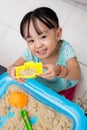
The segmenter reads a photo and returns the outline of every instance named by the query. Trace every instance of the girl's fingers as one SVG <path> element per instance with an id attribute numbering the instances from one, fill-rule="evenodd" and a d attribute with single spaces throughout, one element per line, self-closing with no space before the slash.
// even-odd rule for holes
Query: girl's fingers
<path id="1" fill-rule="evenodd" d="M 41 74 L 43 76 L 50 75 L 51 73 L 48 69 L 47 71 Z"/>
<path id="2" fill-rule="evenodd" d="M 51 79 L 54 77 L 51 73 L 52 72 L 47 71 L 49 72 L 44 72 L 43 74 L 39 75 L 44 78 Z"/>
<path id="3" fill-rule="evenodd" d="M 48 69 L 49 67 L 47 64 L 42 66 L 44 67 L 42 68 L 44 68 Z"/>
<path id="4" fill-rule="evenodd" d="M 46 75 L 48 76 L 40 76 L 43 78 L 50 79 L 54 78 L 50 75 Z"/>
<path id="5" fill-rule="evenodd" d="M 16 78 L 15 80 L 20 83 L 24 83 L 25 81 L 25 79 L 23 78 L 17 78 L 19 79 Z"/>

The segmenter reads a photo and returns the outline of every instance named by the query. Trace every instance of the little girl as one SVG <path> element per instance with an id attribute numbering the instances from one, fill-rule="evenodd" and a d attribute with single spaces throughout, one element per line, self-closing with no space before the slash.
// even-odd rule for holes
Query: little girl
<path id="1" fill-rule="evenodd" d="M 8 67 L 8 73 L 11 77 L 19 82 L 23 83 L 26 80 L 22 78 L 18 79 L 16 79 L 15 74 L 15 68 L 20 65 L 22 65 L 27 61 L 41 62 L 43 63 L 43 67 L 45 70 L 42 74 L 37 76 L 38 77 L 34 79 L 40 82 L 46 86 L 59 93 L 64 96 L 70 100 L 73 100 L 74 95 L 76 87 L 80 79 L 80 67 L 76 57 L 76 55 L 72 46 L 66 41 L 61 39 L 62 35 L 62 28 L 60 28 L 58 18 L 55 12 L 51 9 L 47 7 L 40 7 L 26 14 L 23 18 L 20 25 L 20 31 L 23 38 L 25 39 L 28 46 L 28 47 L 23 53 L 19 59 L 15 61 L 12 65 Z"/>

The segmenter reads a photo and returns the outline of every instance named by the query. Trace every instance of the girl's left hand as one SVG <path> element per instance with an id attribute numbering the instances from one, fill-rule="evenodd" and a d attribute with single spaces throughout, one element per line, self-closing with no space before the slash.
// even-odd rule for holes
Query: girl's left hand
<path id="1" fill-rule="evenodd" d="M 57 76 L 58 72 L 58 67 L 56 65 L 50 64 L 46 64 L 42 66 L 44 67 L 42 68 L 46 68 L 46 71 L 40 75 L 39 76 L 43 77 L 41 78 L 52 79 L 56 76 Z"/>

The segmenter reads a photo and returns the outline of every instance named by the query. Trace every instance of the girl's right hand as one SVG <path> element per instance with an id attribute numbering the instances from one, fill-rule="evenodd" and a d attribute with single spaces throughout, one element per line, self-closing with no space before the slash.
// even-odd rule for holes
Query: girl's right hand
<path id="1" fill-rule="evenodd" d="M 24 83 L 25 81 L 25 79 L 23 78 L 16 78 L 16 66 L 11 66 L 9 67 L 8 67 L 7 71 L 10 77 L 14 79 L 15 80 L 20 83 Z"/>

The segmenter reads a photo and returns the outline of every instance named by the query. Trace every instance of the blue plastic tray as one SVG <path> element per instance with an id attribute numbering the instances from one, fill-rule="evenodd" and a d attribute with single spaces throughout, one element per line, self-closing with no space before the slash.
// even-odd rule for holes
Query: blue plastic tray
<path id="1" fill-rule="evenodd" d="M 2 98 L 2 95 L 5 94 L 8 88 L 11 84 L 15 84 L 22 88 L 23 89 L 28 93 L 32 95 L 34 97 L 41 102 L 46 105 L 63 114 L 72 120 L 73 124 L 73 126 L 72 130 L 87 130 L 87 117 L 85 115 L 84 111 L 76 104 L 68 100 L 62 96 L 56 93 L 45 86 L 41 84 L 34 79 L 27 79 L 25 83 L 24 84 L 20 84 L 12 79 L 12 78 L 9 77 L 7 73 L 4 73 L 4 74 L 0 76 L 0 98 Z"/>

